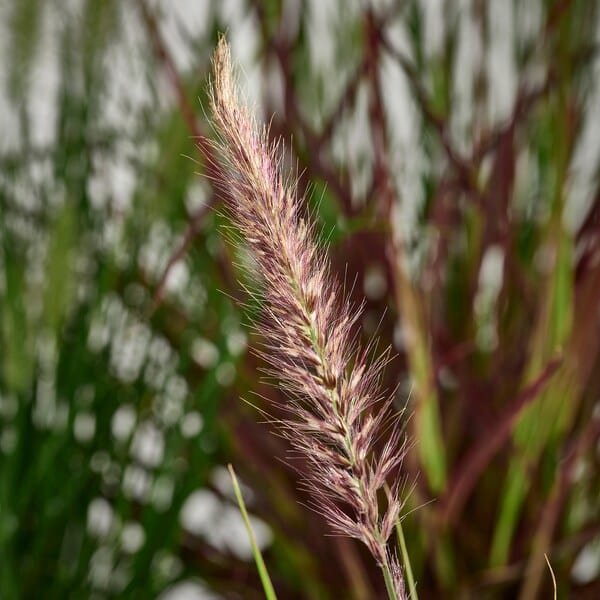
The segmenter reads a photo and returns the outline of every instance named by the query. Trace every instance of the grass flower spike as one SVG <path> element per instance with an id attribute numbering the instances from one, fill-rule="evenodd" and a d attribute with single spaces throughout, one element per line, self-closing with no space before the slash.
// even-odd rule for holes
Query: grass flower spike
<path id="1" fill-rule="evenodd" d="M 342 298 L 343 286 L 332 277 L 324 251 L 315 245 L 312 225 L 300 215 L 300 203 L 294 182 L 285 178 L 281 171 L 281 150 L 278 144 L 270 144 L 266 127 L 259 127 L 250 112 L 239 100 L 228 45 L 222 37 L 214 57 L 214 80 L 211 90 L 211 107 L 218 137 L 215 145 L 222 163 L 222 179 L 218 183 L 226 192 L 229 210 L 245 241 L 250 246 L 264 281 L 265 313 L 261 323 L 266 345 L 264 352 L 288 398 L 284 408 L 289 416 L 279 424 L 283 433 L 308 464 L 308 482 L 315 509 L 323 515 L 336 533 L 351 536 L 364 542 L 383 571 L 389 596 L 398 600 L 406 597 L 401 569 L 388 544 L 401 508 L 398 483 L 390 485 L 388 480 L 397 473 L 404 453 L 401 433 L 391 408 L 391 398 L 382 398 L 378 388 L 383 361 L 367 365 L 367 350 L 360 349 L 352 329 L 361 313 Z M 377 453 L 376 441 L 384 431 L 391 431 L 387 441 Z"/>

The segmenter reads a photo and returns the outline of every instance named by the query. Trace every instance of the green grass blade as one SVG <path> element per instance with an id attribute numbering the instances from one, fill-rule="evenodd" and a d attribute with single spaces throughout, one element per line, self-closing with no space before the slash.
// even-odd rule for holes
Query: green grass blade
<path id="1" fill-rule="evenodd" d="M 444 489 L 447 479 L 446 454 L 439 410 L 439 401 L 436 389 L 432 383 L 435 379 L 431 355 L 428 346 L 428 333 L 425 326 L 419 297 L 403 267 L 402 247 L 398 246 L 395 250 L 398 257 L 394 264 L 397 290 L 396 297 L 399 313 L 406 322 L 411 324 L 410 342 L 407 346 L 407 356 L 415 394 L 414 438 L 417 442 L 416 447 L 420 463 L 424 471 L 432 491 L 437 494 Z"/>
<path id="2" fill-rule="evenodd" d="M 405 571 L 406 579 L 409 590 L 409 597 L 413 600 L 418 600 L 418 596 L 414 577 L 411 566 L 410 559 L 407 548 L 400 517 L 396 519 L 395 528 L 402 559 L 402 561 Z"/>
<path id="3" fill-rule="evenodd" d="M 249 536 L 255 561 L 267 600 L 276 600 L 277 598 L 268 573 L 261 553 L 256 541 L 251 525 L 242 495 L 232 464 L 227 466 L 231 477 L 235 495 Z"/>
<path id="4" fill-rule="evenodd" d="M 509 555 L 512 537 L 522 504 L 527 493 L 526 481 L 527 475 L 526 461 L 517 457 L 510 467 L 504 487 L 499 514 L 494 532 L 490 554 L 490 566 L 499 567 L 507 563 Z"/>
<path id="5" fill-rule="evenodd" d="M 388 600 L 400 600 L 396 592 L 392 576 L 390 569 L 388 565 L 385 565 L 381 567 L 384 577 L 384 579 L 388 596 Z"/>

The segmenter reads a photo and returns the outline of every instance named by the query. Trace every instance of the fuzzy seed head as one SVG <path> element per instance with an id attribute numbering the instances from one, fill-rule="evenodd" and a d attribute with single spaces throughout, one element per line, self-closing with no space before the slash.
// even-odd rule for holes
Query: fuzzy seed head
<path id="1" fill-rule="evenodd" d="M 392 574 L 400 599 L 405 597 L 401 570 L 387 543 L 401 509 L 398 484 L 389 484 L 389 477 L 397 472 L 404 455 L 404 445 L 389 399 L 382 399 L 378 387 L 383 362 L 367 365 L 367 352 L 359 349 L 352 331 L 360 315 L 343 297 L 341 285 L 333 278 L 325 253 L 314 243 L 313 226 L 300 216 L 300 202 L 294 182 L 282 177 L 280 144 L 268 142 L 268 131 L 258 125 L 246 107 L 238 101 L 237 88 L 227 43 L 221 37 L 214 58 L 214 78 L 210 98 L 217 138 L 214 144 L 222 162 L 223 180 L 217 182 L 227 193 L 229 211 L 244 240 L 251 249 L 264 282 L 265 312 L 261 325 L 265 346 L 262 354 L 271 365 L 282 389 L 287 392 L 285 410 L 289 416 L 280 423 L 281 432 L 308 464 L 306 485 L 313 497 L 315 509 L 323 515 L 336 533 L 357 538 L 364 542 L 378 562 Z M 382 452 L 376 453 L 376 441 L 384 430 L 390 433 Z M 385 508 L 380 508 L 385 497 Z"/>

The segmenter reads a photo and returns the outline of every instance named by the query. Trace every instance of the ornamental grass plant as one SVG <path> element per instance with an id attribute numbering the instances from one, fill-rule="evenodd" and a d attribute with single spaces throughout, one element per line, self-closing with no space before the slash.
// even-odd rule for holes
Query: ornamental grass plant
<path id="1" fill-rule="evenodd" d="M 600 174 L 600 2 L 594 0 L 166 0 L 3 0 L 0 11 L 0 599 L 44 598 L 286 600 L 371 600 L 385 597 L 487 599 L 600 598 Z M 219 37 L 226 31 L 231 57 Z"/>

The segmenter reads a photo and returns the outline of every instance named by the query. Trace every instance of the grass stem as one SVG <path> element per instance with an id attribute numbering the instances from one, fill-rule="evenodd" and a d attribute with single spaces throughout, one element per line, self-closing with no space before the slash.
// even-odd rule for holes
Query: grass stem
<path id="1" fill-rule="evenodd" d="M 416 586 L 408 552 L 400 517 L 396 521 L 396 531 L 403 564 L 405 569 L 406 579 L 409 590 L 409 596 L 411 600 L 418 600 L 418 596 Z"/>
<path id="2" fill-rule="evenodd" d="M 228 468 L 231 478 L 235 495 L 249 536 L 255 561 L 267 600 L 278 600 L 269 575 L 261 553 L 256 541 L 245 505 L 238 481 L 233 468 L 229 463 Z"/>

